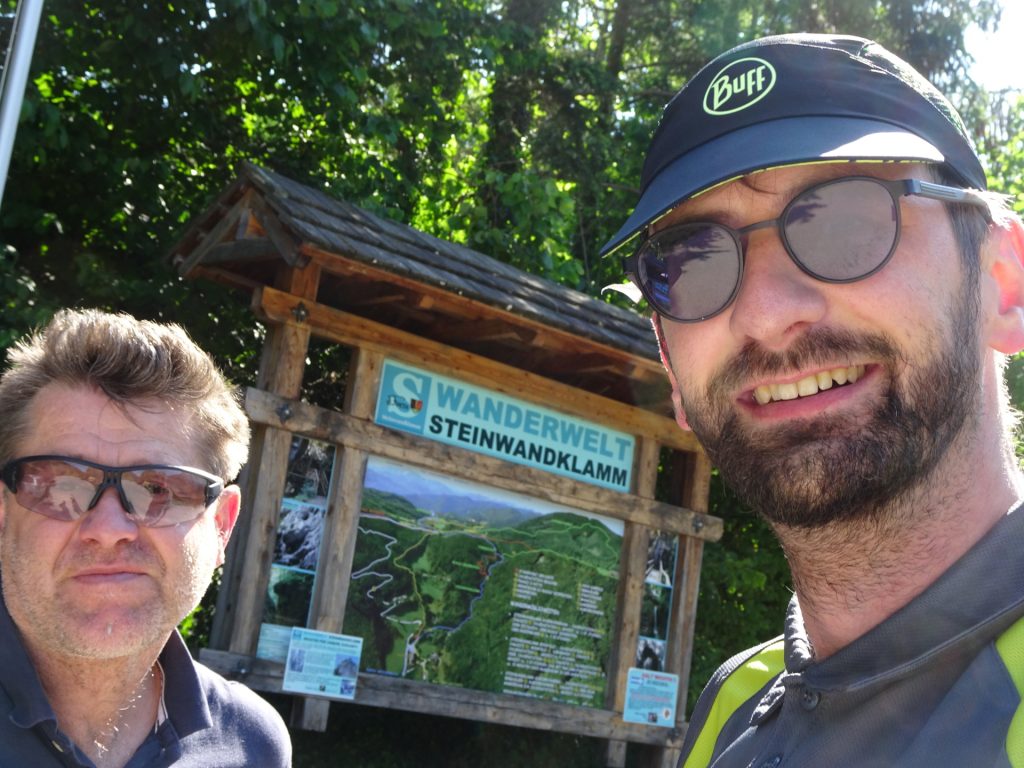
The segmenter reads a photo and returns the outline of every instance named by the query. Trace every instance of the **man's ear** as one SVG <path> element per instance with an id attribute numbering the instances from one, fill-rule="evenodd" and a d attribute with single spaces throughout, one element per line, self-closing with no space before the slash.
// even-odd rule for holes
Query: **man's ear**
<path id="1" fill-rule="evenodd" d="M 671 398 L 674 414 L 678 425 L 684 430 L 691 431 L 685 412 L 678 383 L 670 361 L 664 333 L 659 315 L 654 314 L 652 318 L 652 326 L 657 340 L 660 356 L 671 386 Z"/>
<path id="2" fill-rule="evenodd" d="M 217 565 L 223 564 L 228 542 L 240 510 L 240 491 L 237 485 L 231 485 L 224 488 L 217 500 L 214 518 L 219 542 L 219 551 L 217 561 Z"/>
<path id="3" fill-rule="evenodd" d="M 988 238 L 982 249 L 983 282 L 982 299 L 988 315 L 987 342 L 990 347 L 1005 354 L 1013 354 L 1024 348 L 1024 224 L 1015 216 L 1010 222 L 991 225 Z"/>

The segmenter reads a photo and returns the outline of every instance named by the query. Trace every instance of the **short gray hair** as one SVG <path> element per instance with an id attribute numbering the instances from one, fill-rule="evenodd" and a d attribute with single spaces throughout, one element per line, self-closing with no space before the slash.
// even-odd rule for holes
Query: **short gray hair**
<path id="1" fill-rule="evenodd" d="M 93 387 L 121 406 L 145 407 L 147 400 L 184 408 L 193 418 L 197 429 L 193 439 L 208 466 L 203 467 L 229 481 L 234 478 L 247 458 L 250 430 L 235 387 L 228 383 L 208 354 L 198 347 L 180 326 L 140 320 L 126 314 L 114 314 L 93 310 L 59 310 L 47 326 L 23 338 L 8 350 L 8 367 L 0 379 L 0 466 L 12 459 L 19 443 L 34 427 L 28 422 L 29 406 L 36 395 L 49 384 Z"/>

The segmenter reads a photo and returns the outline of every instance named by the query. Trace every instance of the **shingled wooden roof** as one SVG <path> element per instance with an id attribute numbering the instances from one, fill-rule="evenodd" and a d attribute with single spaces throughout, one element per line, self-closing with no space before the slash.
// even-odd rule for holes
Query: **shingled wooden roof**
<path id="1" fill-rule="evenodd" d="M 450 346 L 501 361 L 529 372 L 663 414 L 669 413 L 668 388 L 647 318 L 527 273 L 485 255 L 384 218 L 264 168 L 244 162 L 236 179 L 208 209 L 196 217 L 169 256 L 184 277 L 207 277 L 249 291 L 273 285 L 281 263 L 302 269 L 314 261 L 320 268 L 316 302 Z"/>

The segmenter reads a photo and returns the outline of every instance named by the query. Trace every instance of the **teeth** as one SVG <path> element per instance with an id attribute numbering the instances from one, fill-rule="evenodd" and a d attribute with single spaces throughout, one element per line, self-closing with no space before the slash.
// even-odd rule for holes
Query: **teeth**
<path id="1" fill-rule="evenodd" d="M 798 389 L 796 384 L 789 383 L 789 384 L 772 385 L 772 389 L 773 399 L 790 400 L 796 399 L 799 395 Z"/>
<path id="2" fill-rule="evenodd" d="M 798 395 L 802 397 L 812 395 L 817 393 L 819 389 L 816 376 L 809 376 L 797 382 Z"/>
<path id="3" fill-rule="evenodd" d="M 756 387 L 753 393 L 756 402 L 761 405 L 765 405 L 773 401 L 780 401 L 791 400 L 816 394 L 820 391 L 829 389 L 834 385 L 841 385 L 849 383 L 854 383 L 864 375 L 865 368 L 862 364 L 848 367 L 842 367 L 808 376 L 794 383 L 763 385 Z"/>

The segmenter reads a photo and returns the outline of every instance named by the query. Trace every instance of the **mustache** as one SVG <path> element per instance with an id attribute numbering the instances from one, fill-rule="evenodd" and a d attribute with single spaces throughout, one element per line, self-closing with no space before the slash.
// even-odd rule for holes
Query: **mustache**
<path id="1" fill-rule="evenodd" d="M 89 568 L 125 567 L 151 571 L 158 567 L 159 563 L 153 552 L 143 545 L 137 542 L 126 542 L 115 546 L 113 550 L 106 549 L 99 547 L 86 546 L 71 553 L 63 564 L 68 569 L 77 571 Z"/>
<path id="2" fill-rule="evenodd" d="M 905 357 L 895 342 L 886 333 L 856 334 L 845 331 L 821 328 L 812 329 L 783 351 L 766 350 L 754 341 L 749 342 L 713 376 L 708 385 L 708 393 L 719 392 L 732 392 L 745 386 L 753 379 L 763 378 L 787 373 L 817 364 L 826 365 L 835 363 L 837 356 L 850 358 L 865 357 L 892 365 L 905 361 Z"/>

